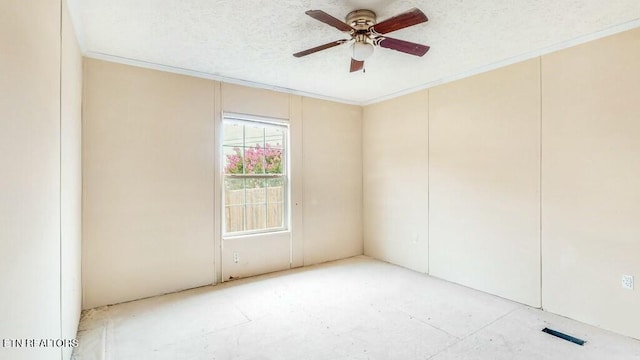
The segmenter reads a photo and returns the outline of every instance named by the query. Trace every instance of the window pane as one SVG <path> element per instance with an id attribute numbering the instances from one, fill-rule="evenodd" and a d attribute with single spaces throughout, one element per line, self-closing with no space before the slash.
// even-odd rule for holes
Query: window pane
<path id="1" fill-rule="evenodd" d="M 244 229 L 248 231 L 255 230 L 261 230 L 266 228 L 266 212 L 265 203 L 257 205 L 246 205 L 246 218 L 247 216 L 246 229 Z"/>
<path id="2" fill-rule="evenodd" d="M 264 159 L 264 136 L 265 130 L 263 126 L 257 126 L 245 125 L 245 152 L 244 150 L 245 170 L 245 174 L 263 174 L 265 168 Z"/>
<path id="3" fill-rule="evenodd" d="M 264 174 L 265 165 L 264 162 L 264 148 L 258 145 L 257 146 L 245 148 L 244 155 L 244 168 L 245 174 Z"/>
<path id="4" fill-rule="evenodd" d="M 244 186 L 244 179 L 227 179 L 225 181 L 225 226 L 226 232 L 236 232 L 244 230 L 244 203 L 245 205 L 244 196 L 245 191 Z"/>
<path id="5" fill-rule="evenodd" d="M 265 172 L 272 174 L 283 174 L 285 164 L 283 155 L 284 149 L 285 132 L 283 128 L 267 127 L 265 130 Z"/>
<path id="6" fill-rule="evenodd" d="M 266 201 L 266 179 L 246 179 L 245 191 L 246 197 L 245 202 L 248 204 L 264 204 Z"/>
<path id="7" fill-rule="evenodd" d="M 283 174 L 284 172 L 283 149 L 271 148 L 267 146 L 265 149 L 265 172 L 269 174 Z"/>
<path id="8" fill-rule="evenodd" d="M 284 137 L 285 133 L 283 128 L 271 127 L 266 127 L 265 130 L 265 146 L 273 148 L 282 149 L 284 148 Z"/>
<path id="9" fill-rule="evenodd" d="M 284 226 L 284 180 L 280 178 L 278 179 L 271 179 L 267 180 L 267 228 L 279 228 Z"/>
<path id="10" fill-rule="evenodd" d="M 245 202 L 244 197 L 245 193 L 244 186 L 244 179 L 231 179 L 227 178 L 225 181 L 225 206 L 234 205 L 243 205 Z"/>
<path id="11" fill-rule="evenodd" d="M 236 206 L 225 206 L 225 230 L 227 233 L 244 231 L 244 205 L 240 205 Z"/>
<path id="12" fill-rule="evenodd" d="M 244 165 L 242 147 L 233 147 L 223 146 L 224 166 L 224 174 L 242 174 Z"/>
<path id="13" fill-rule="evenodd" d="M 264 126 L 256 125 L 245 125 L 245 146 L 250 147 L 256 147 L 254 146 L 264 147 L 264 138 L 265 130 Z"/>
<path id="14" fill-rule="evenodd" d="M 223 146 L 227 147 L 227 146 L 232 148 L 237 147 L 242 148 L 244 145 L 244 125 L 236 123 L 224 123 L 223 131 L 224 135 Z"/>
<path id="15" fill-rule="evenodd" d="M 245 184 L 246 221 L 246 230 L 251 230 L 266 229 L 266 179 L 246 179 Z"/>

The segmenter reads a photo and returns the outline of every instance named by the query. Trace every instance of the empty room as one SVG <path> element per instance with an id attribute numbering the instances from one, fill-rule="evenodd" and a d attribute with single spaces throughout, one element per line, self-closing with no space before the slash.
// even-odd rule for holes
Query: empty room
<path id="1" fill-rule="evenodd" d="M 288 360 L 307 359 L 640 360 L 640 260 L 640 1 L 526 0 L 519 1 L 373 0 L 291 1 L 205 0 L 0 0 L 0 360 Z"/>

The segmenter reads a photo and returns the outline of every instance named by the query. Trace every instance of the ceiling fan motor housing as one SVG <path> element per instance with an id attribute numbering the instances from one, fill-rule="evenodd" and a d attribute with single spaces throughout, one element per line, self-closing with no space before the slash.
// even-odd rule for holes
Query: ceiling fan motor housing
<path id="1" fill-rule="evenodd" d="M 350 12 L 346 17 L 346 21 L 344 21 L 358 32 L 365 32 L 372 26 L 376 24 L 376 15 L 372 10 L 361 9 Z"/>

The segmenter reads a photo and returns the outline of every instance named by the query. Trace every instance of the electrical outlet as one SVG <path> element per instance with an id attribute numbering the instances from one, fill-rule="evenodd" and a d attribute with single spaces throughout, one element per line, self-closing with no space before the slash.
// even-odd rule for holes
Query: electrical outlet
<path id="1" fill-rule="evenodd" d="M 233 257 L 234 263 L 238 263 L 239 261 L 239 254 L 238 252 L 234 252 L 233 255 Z"/>
<path id="2" fill-rule="evenodd" d="M 623 275 L 622 278 L 622 287 L 625 289 L 633 290 L 634 284 L 634 277 L 631 275 Z"/>

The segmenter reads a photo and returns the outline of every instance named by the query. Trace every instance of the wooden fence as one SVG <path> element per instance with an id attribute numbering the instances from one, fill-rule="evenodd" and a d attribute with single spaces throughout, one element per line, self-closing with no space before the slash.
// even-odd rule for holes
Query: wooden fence
<path id="1" fill-rule="evenodd" d="M 248 231 L 261 229 L 278 228 L 283 226 L 284 205 L 283 186 L 272 187 L 234 190 L 225 190 L 225 206 L 226 232 Z M 242 200 L 246 195 L 246 201 Z M 246 222 L 246 226 L 242 225 Z"/>

